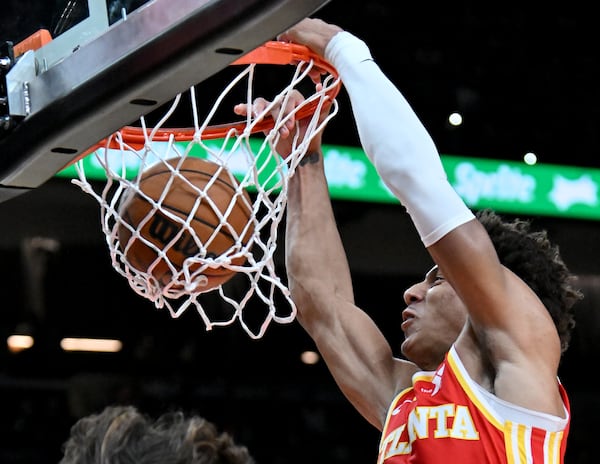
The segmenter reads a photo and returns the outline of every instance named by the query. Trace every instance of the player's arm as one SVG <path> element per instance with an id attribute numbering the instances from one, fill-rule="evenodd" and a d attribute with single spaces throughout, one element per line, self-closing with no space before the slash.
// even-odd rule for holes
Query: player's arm
<path id="1" fill-rule="evenodd" d="M 385 338 L 367 314 L 355 306 L 350 271 L 332 210 L 324 172 L 322 151 L 318 149 L 308 153 L 290 180 L 287 213 L 286 246 L 286 263 L 290 290 L 298 309 L 298 320 L 313 339 L 337 383 L 345 395 L 362 415 L 377 428 L 381 429 L 390 403 L 398 389 L 409 385 L 411 375 L 415 370 L 414 365 L 395 359 Z"/>
<path id="2" fill-rule="evenodd" d="M 355 407 L 371 423 L 381 430 L 389 404 L 397 391 L 409 385 L 412 374 L 416 369 L 414 365 L 394 358 L 388 343 L 369 316 L 355 306 L 350 270 L 334 216 L 325 175 L 321 140 L 322 134 L 318 132 L 312 140 L 306 154 L 289 180 L 286 231 L 286 264 L 289 288 L 297 308 L 298 321 L 313 339 L 339 387 Z M 289 124 L 280 129 L 280 137 L 276 149 L 281 156 L 286 157 L 296 136 L 302 141 L 308 120 L 296 121 L 290 119 Z M 243 116 L 249 110 L 260 114 L 270 103 L 262 98 L 257 98 L 250 109 L 244 104 L 237 105 L 234 111 Z M 286 102 L 289 108 L 282 110 L 289 112 L 304 99 L 297 91 Z M 280 110 L 277 106 L 273 110 L 275 118 Z M 329 109 L 324 108 L 322 119 Z"/>

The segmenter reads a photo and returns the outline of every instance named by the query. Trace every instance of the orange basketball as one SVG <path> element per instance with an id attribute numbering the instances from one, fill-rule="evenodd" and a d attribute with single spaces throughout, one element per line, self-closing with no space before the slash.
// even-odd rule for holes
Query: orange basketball
<path id="1" fill-rule="evenodd" d="M 158 209 L 154 210 L 152 203 L 138 193 L 126 196 L 120 209 L 120 217 L 134 228 L 140 228 L 140 235 L 160 249 L 164 250 L 167 258 L 178 271 L 182 269 L 184 261 L 190 257 L 197 256 L 201 258 L 216 257 L 226 252 L 236 241 L 236 236 L 241 237 L 241 243 L 246 244 L 253 232 L 252 224 L 242 236 L 251 216 L 251 201 L 247 192 L 243 190 L 236 195 L 239 183 L 229 171 L 217 164 L 203 159 L 191 157 L 183 161 L 178 170 L 181 176 L 176 175 L 161 162 L 142 173 L 138 188 L 154 201 L 158 201 L 170 180 L 173 179 Z M 150 271 L 148 269 L 159 255 L 152 247 L 135 237 L 127 227 L 121 224 L 118 229 L 118 238 L 122 250 L 126 251 L 126 258 L 133 267 L 142 272 L 151 272 L 158 282 L 165 285 L 171 281 L 171 272 L 164 258 Z M 235 272 L 225 267 L 209 267 L 201 273 L 208 278 L 207 286 L 197 287 L 194 291 L 207 291 L 217 287 L 232 278 Z M 189 224 L 207 251 L 206 255 L 199 255 L 200 249 L 187 225 L 169 217 L 161 211 L 168 211 L 184 221 L 189 220 Z M 213 236 L 221 221 L 218 214 L 225 216 L 224 221 L 232 227 L 223 227 Z M 176 167 L 181 161 L 179 157 L 165 161 Z M 243 265 L 246 259 L 241 257 L 231 261 L 235 265 Z M 190 265 L 190 272 L 200 269 L 200 263 Z M 199 207 L 190 216 L 199 197 Z M 210 201 L 192 186 L 205 192 Z M 220 168 L 219 176 L 208 186 Z M 126 248 L 130 240 L 134 241 Z M 179 238 L 174 240 L 181 231 Z M 194 186 L 189 185 L 186 179 Z M 232 202 L 236 203 L 230 208 Z"/>

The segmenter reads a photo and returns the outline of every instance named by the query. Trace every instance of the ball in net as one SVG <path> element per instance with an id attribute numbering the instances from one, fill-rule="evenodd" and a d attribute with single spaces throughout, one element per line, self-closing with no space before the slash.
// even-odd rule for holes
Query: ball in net
<path id="1" fill-rule="evenodd" d="M 223 166 L 201 158 L 189 157 L 183 159 L 176 157 L 156 164 L 143 172 L 137 188 L 124 197 L 120 210 L 120 216 L 123 221 L 118 228 L 118 238 L 121 250 L 130 267 L 150 275 L 163 287 L 169 286 L 173 289 L 181 289 L 185 285 L 186 290 L 201 292 L 212 290 L 232 278 L 236 271 L 230 266 L 242 266 L 247 259 L 241 251 L 253 234 L 251 201 L 247 191 L 240 187 L 234 176 Z M 219 257 L 227 259 L 220 262 Z"/>

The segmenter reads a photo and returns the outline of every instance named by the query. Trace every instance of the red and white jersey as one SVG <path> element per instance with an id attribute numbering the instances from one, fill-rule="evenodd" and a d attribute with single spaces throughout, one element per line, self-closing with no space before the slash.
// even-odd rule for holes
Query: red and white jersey
<path id="1" fill-rule="evenodd" d="M 430 464 L 434 463 L 455 464 L 563 464 L 565 448 L 570 422 L 570 407 L 564 387 L 557 381 L 565 408 L 566 419 L 529 410 L 501 400 L 477 385 L 468 375 L 453 346 L 444 361 L 435 372 L 418 372 L 413 377 L 413 386 L 398 394 L 390 406 L 380 442 L 378 464 Z"/>

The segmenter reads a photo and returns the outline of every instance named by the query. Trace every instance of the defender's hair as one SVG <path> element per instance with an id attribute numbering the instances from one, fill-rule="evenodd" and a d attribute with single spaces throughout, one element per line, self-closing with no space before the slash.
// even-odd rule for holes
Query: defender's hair
<path id="1" fill-rule="evenodd" d="M 236 445 L 229 434 L 218 432 L 214 424 L 198 416 L 187 417 L 181 412 L 170 412 L 164 414 L 154 421 L 131 406 L 106 407 L 101 413 L 82 418 L 72 427 L 70 437 L 64 446 L 64 457 L 59 464 L 254 464 L 254 460 L 250 456 L 246 447 Z"/>

